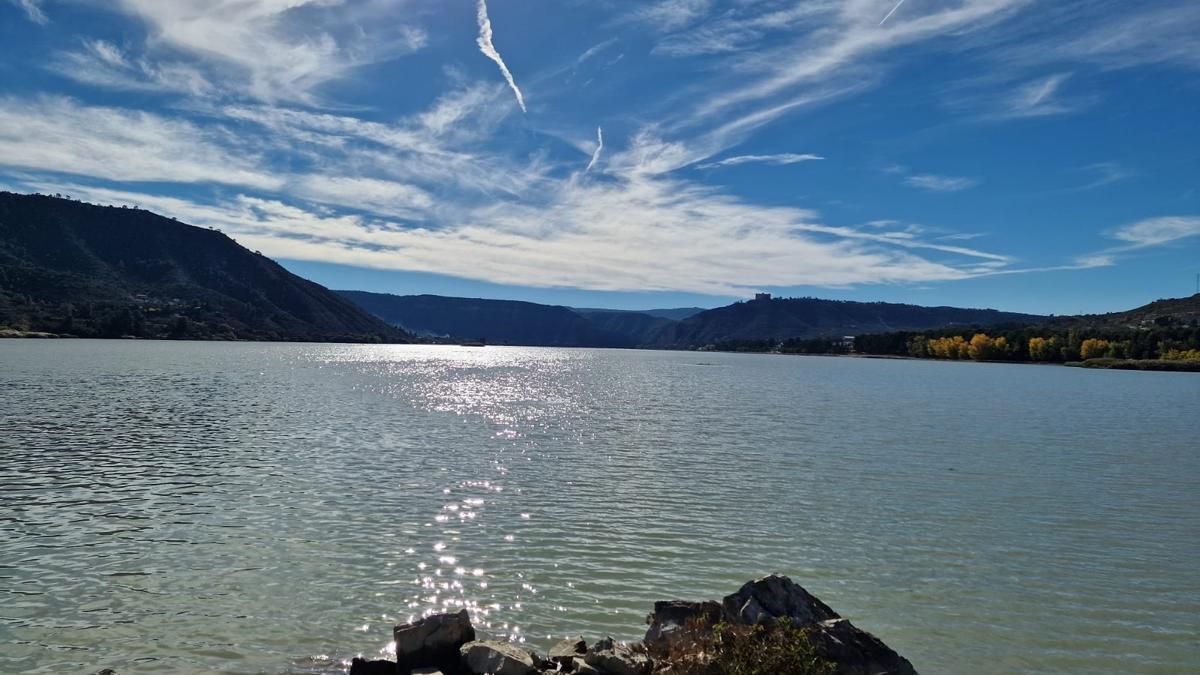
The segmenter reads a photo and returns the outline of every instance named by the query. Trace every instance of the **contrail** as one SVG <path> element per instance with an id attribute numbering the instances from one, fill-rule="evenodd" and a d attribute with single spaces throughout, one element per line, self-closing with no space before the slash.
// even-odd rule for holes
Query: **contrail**
<path id="1" fill-rule="evenodd" d="M 883 18 L 879 24 L 880 26 L 884 24 L 900 7 L 900 6 L 904 4 L 905 0 L 900 0 L 887 15 Z M 481 5 L 483 1 L 481 0 Z"/>
<path id="2" fill-rule="evenodd" d="M 477 9 L 477 18 L 479 26 L 479 35 L 477 43 L 482 53 L 497 64 L 503 76 L 514 93 L 518 103 L 523 112 L 527 112 L 522 93 L 515 82 L 512 74 L 495 48 L 492 41 L 493 32 L 487 10 L 485 0 L 478 0 Z"/>
<path id="3" fill-rule="evenodd" d="M 597 136 L 598 144 L 593 153 L 590 161 L 585 169 L 584 174 L 588 173 L 595 165 L 599 159 L 604 146 L 603 143 L 602 128 L 598 126 L 597 129 Z"/>

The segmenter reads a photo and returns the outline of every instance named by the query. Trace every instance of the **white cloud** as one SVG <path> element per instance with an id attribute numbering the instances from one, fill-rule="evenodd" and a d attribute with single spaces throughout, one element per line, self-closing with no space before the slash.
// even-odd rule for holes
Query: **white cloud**
<path id="1" fill-rule="evenodd" d="M 164 118 L 153 114 L 106 107 L 86 106 L 67 98 L 48 97 L 32 100 L 0 98 L 0 165 L 11 167 L 97 177 L 113 180 L 187 183 L 212 182 L 267 189 L 278 188 L 284 181 L 258 168 L 248 147 L 236 152 L 224 146 L 221 134 L 187 122 Z"/>
<path id="2" fill-rule="evenodd" d="M 144 58 L 130 59 L 120 47 L 102 40 L 88 40 L 82 50 L 58 53 L 48 64 L 48 68 L 60 75 L 86 84 L 113 89 L 139 91 L 168 91 L 200 96 L 212 95 L 218 90 L 197 67 L 180 62 L 155 62 Z"/>
<path id="3" fill-rule="evenodd" d="M 308 200 L 350 207 L 381 215 L 407 219 L 424 219 L 424 213 L 433 207 L 434 199 L 424 190 L 415 186 L 376 178 L 322 175 L 308 175 L 297 178 L 287 191 Z"/>
<path id="4" fill-rule="evenodd" d="M 40 6 L 41 0 L 11 0 L 15 5 L 23 10 L 30 21 L 40 25 L 45 25 L 49 23 L 48 18 Z"/>
<path id="5" fill-rule="evenodd" d="M 780 46 L 766 49 L 740 62 L 735 83 L 708 99 L 696 112 L 702 118 L 713 116 L 731 108 L 787 94 L 801 85 L 827 81 L 838 76 L 852 80 L 869 59 L 885 51 L 933 38 L 979 31 L 1008 17 L 1032 0 L 955 0 L 930 4 L 931 10 L 918 13 L 919 5 L 908 9 L 905 21 L 890 22 L 884 26 L 879 25 L 879 3 L 872 0 L 849 0 L 843 3 L 821 4 L 826 19 L 811 30 L 800 32 Z"/>
<path id="6" fill-rule="evenodd" d="M 1005 117 L 1038 117 L 1072 112 L 1076 107 L 1057 99 L 1056 95 L 1064 82 L 1070 77 L 1072 73 L 1057 73 L 1033 81 L 1019 87 L 1007 101 L 1005 107 L 998 115 Z"/>
<path id="7" fill-rule="evenodd" d="M 965 190 L 977 186 L 980 182 L 975 179 L 963 177 L 944 176 L 931 174 L 915 174 L 906 177 L 904 181 L 907 185 L 930 191 L 941 192 L 955 192 Z"/>
<path id="8" fill-rule="evenodd" d="M 712 0 L 656 0 L 634 11 L 631 18 L 649 25 L 656 30 L 665 31 L 675 30 L 695 21 L 706 14 L 712 6 Z"/>
<path id="9" fill-rule="evenodd" d="M 1163 64 L 1200 69 L 1200 4 L 1187 0 L 1181 2 L 1149 3 L 1123 3 L 1099 14 L 1100 19 L 1086 22 L 1083 17 L 1070 17 L 1083 26 L 1068 26 L 1067 36 L 1057 35 L 1050 39 L 1022 42 L 1007 49 L 1004 55 L 1009 62 L 1024 65 L 1061 61 L 1091 63 L 1107 68 L 1127 68 L 1155 64 Z"/>
<path id="10" fill-rule="evenodd" d="M 136 18 L 144 24 L 148 33 L 143 52 L 125 68 L 101 61 L 90 64 L 75 78 L 90 84 L 132 89 L 139 78 L 147 81 L 145 87 L 180 90 L 195 94 L 208 92 L 188 88 L 188 69 L 200 73 L 207 82 L 220 82 L 222 92 L 270 101 L 317 102 L 319 88 L 359 67 L 412 52 L 423 47 L 427 40 L 424 32 L 397 19 L 394 8 L 375 3 L 345 3 L 341 0 L 244 0 L 216 3 L 205 0 L 118 0 L 107 6 Z M 69 76 L 75 75 L 61 64 L 79 62 L 88 52 L 61 55 L 56 71 Z"/>
<path id="11" fill-rule="evenodd" d="M 1129 243 L 1131 247 L 1140 248 L 1160 245 L 1191 237 L 1200 236 L 1200 216 L 1167 216 L 1142 220 L 1119 228 L 1113 234 L 1114 238 Z"/>
<path id="12" fill-rule="evenodd" d="M 1083 171 L 1091 173 L 1097 177 L 1087 184 L 1075 189 L 1080 190 L 1088 190 L 1118 182 L 1136 176 L 1137 172 L 1115 161 L 1098 162 L 1081 168 Z"/>
<path id="13" fill-rule="evenodd" d="M 723 160 L 697 165 L 702 169 L 708 169 L 739 165 L 749 163 L 762 163 L 776 165 L 786 165 L 809 161 L 818 161 L 826 159 L 820 155 L 808 154 L 781 153 L 769 155 L 744 155 L 729 157 Z"/>
<path id="14" fill-rule="evenodd" d="M 522 112 L 527 112 L 522 92 L 517 85 L 513 76 L 503 59 L 493 44 L 493 31 L 485 0 L 477 0 L 477 19 L 479 27 L 479 35 L 477 39 L 477 45 L 482 53 L 497 64 L 502 75 L 514 94 Z"/>

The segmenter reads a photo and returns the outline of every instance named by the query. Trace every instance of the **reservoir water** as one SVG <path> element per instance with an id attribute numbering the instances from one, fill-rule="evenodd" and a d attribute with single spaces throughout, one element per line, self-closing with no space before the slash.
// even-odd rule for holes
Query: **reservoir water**
<path id="1" fill-rule="evenodd" d="M 1189 374 L 1102 371 L 1034 366 L 675 352 L 527 348 L 0 340 L 0 673 L 88 673 L 106 667 L 125 673 L 330 673 L 353 655 L 386 652 L 392 625 L 429 611 L 468 606 L 486 633 L 542 647 L 567 634 L 637 639 L 654 600 L 718 598 L 756 575 L 782 572 L 910 659 L 921 673 L 1184 673 L 1200 668 L 1200 377 Z"/>

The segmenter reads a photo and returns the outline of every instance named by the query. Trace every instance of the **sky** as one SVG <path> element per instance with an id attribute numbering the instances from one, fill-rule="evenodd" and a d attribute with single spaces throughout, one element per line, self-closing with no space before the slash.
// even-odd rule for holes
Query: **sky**
<path id="1" fill-rule="evenodd" d="M 407 294 L 432 293 L 629 309 L 722 305 L 755 293 L 956 305 L 1053 314 L 1112 311 L 1195 292 L 1200 261 L 1200 3 L 1193 0 L 801 0 L 0 0 L 0 190 L 65 194 L 95 203 L 135 205 L 223 232 L 325 286 Z"/>

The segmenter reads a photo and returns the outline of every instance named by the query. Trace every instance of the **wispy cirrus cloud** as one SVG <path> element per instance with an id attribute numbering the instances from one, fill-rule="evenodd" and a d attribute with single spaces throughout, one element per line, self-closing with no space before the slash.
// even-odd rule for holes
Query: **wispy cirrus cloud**
<path id="1" fill-rule="evenodd" d="M 972 188 L 979 184 L 978 180 L 965 177 L 944 176 L 931 174 L 917 174 L 906 177 L 904 181 L 907 185 L 925 190 L 937 192 L 956 192 Z"/>
<path id="2" fill-rule="evenodd" d="M 1022 66 L 1059 62 L 1089 63 L 1111 70 L 1158 64 L 1172 65 L 1195 69 L 1200 67 L 1200 4 L 1186 0 L 1166 0 L 1159 3 L 1122 3 L 1099 7 L 1102 11 L 1088 15 L 1068 15 L 1072 29 L 1067 36 L 1059 35 L 1042 39 L 1018 42 L 1001 50 L 1000 56 L 1004 63 Z"/>
<path id="3" fill-rule="evenodd" d="M 125 64 L 109 58 L 112 47 L 93 44 L 85 50 L 61 54 L 50 63 L 55 72 L 88 84 L 128 89 L 162 89 L 194 94 L 221 94 L 278 102 L 319 103 L 319 89 L 329 82 L 343 78 L 357 68 L 421 49 L 428 42 L 425 32 L 390 15 L 394 9 L 375 3 L 345 3 L 322 0 L 242 0 L 215 4 L 206 0 L 118 0 L 105 7 L 138 20 L 146 29 L 146 37 L 137 56 L 122 55 Z M 201 78 L 209 85 L 196 87 Z"/>
<path id="4" fill-rule="evenodd" d="M 1184 215 L 1176 215 L 1147 218 L 1120 226 L 1108 232 L 1108 236 L 1122 243 L 1106 249 L 1076 257 L 1074 264 L 1077 268 L 1106 267 L 1115 265 L 1124 257 L 1137 252 L 1180 243 L 1200 236 L 1200 216 Z"/>
<path id="5" fill-rule="evenodd" d="M 527 111 L 523 95 L 516 83 L 514 77 L 493 43 L 493 31 L 485 0 L 477 0 L 477 20 L 479 28 L 479 35 L 477 39 L 478 47 L 483 54 L 496 63 L 502 75 L 514 94 L 517 102 L 523 113 Z"/>
<path id="6" fill-rule="evenodd" d="M 82 83 L 117 90 L 174 92 L 198 96 L 214 95 L 218 89 L 197 66 L 177 61 L 157 62 L 143 57 L 131 58 L 118 45 L 102 40 L 86 40 L 82 49 L 62 52 L 52 58 L 46 67 L 58 74 Z"/>
<path id="7" fill-rule="evenodd" d="M 721 54 L 733 54 L 751 49 L 774 37 L 813 28 L 819 19 L 829 14 L 831 3 L 826 0 L 821 2 L 791 3 L 771 3 L 764 5 L 748 3 L 737 5 L 683 31 L 674 32 L 661 38 L 653 49 L 653 53 L 677 58 Z"/>
<path id="8" fill-rule="evenodd" d="M 1116 239 L 1128 243 L 1130 247 L 1141 248 L 1161 245 L 1200 235 L 1200 216 L 1166 216 L 1141 220 L 1119 228 L 1111 234 Z"/>
<path id="9" fill-rule="evenodd" d="M 998 114 L 1004 117 L 1038 117 L 1071 112 L 1076 108 L 1056 97 L 1064 82 L 1070 77 L 1072 73 L 1056 73 L 1022 85 L 1008 98 L 1004 107 Z"/>
<path id="10" fill-rule="evenodd" d="M 642 22 L 659 31 L 672 31 L 683 27 L 701 18 L 712 8 L 713 0 L 653 0 L 633 12 L 629 18 Z"/>
<path id="11" fill-rule="evenodd" d="M 1096 163 L 1082 167 L 1081 171 L 1092 174 L 1095 178 L 1090 182 L 1077 188 L 1077 190 L 1089 190 L 1122 181 L 1137 175 L 1137 171 L 1127 167 L 1116 161 L 1105 161 Z"/>
<path id="12" fill-rule="evenodd" d="M 740 165 L 750 163 L 759 163 L 775 165 L 787 165 L 810 161 L 820 161 L 825 159 L 822 155 L 810 154 L 781 153 L 768 155 L 742 155 L 730 157 L 717 161 L 697 165 L 702 169 L 709 169 Z"/>
<path id="13" fill-rule="evenodd" d="M 12 3 L 23 10 L 29 20 L 34 23 L 41 25 L 49 24 L 49 20 L 40 5 L 41 0 L 11 0 Z"/>
<path id="14" fill-rule="evenodd" d="M 825 19 L 809 31 L 803 31 L 780 45 L 743 59 L 739 65 L 739 82 L 712 97 L 695 112 L 702 118 L 717 115 L 733 107 L 747 105 L 783 95 L 802 85 L 825 81 L 866 67 L 874 57 L 896 48 L 943 36 L 962 35 L 982 30 L 1009 17 L 1031 0 L 961 0 L 936 4 L 924 12 L 910 11 L 903 21 L 892 21 L 883 26 L 879 25 L 878 3 L 856 0 L 852 2 L 821 4 Z"/>
<path id="15" fill-rule="evenodd" d="M 109 107 L 87 106 L 68 98 L 50 97 L 29 100 L 7 97 L 0 100 L 0 166 L 103 178 L 108 180 L 187 183 L 222 183 L 268 189 L 280 188 L 284 181 L 257 165 L 247 144 L 241 152 L 228 146 L 222 132 L 184 121 L 165 118 L 154 114 Z"/>

